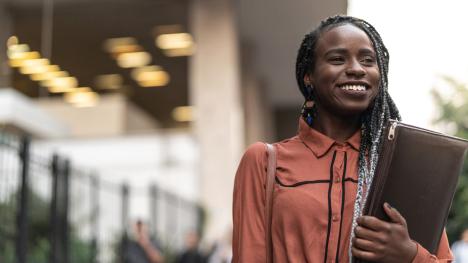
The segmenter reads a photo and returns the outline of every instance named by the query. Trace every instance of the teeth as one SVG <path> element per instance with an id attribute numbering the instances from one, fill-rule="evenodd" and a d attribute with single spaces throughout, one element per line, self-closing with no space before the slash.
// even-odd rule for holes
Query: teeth
<path id="1" fill-rule="evenodd" d="M 366 89 L 366 87 L 362 85 L 343 85 L 345 86 L 341 86 L 340 88 L 346 90 L 363 91 L 367 90 Z"/>

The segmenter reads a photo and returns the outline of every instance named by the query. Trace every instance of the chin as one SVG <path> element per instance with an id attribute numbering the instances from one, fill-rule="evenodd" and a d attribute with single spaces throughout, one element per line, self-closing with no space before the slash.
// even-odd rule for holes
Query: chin
<path id="1" fill-rule="evenodd" d="M 368 103 L 364 105 L 351 105 L 341 108 L 337 113 L 342 116 L 350 117 L 354 117 L 359 116 L 363 114 L 370 108 Z"/>

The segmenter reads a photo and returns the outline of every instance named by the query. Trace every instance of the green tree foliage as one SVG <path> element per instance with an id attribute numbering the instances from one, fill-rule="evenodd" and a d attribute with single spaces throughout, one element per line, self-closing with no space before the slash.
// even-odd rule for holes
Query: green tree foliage
<path id="1" fill-rule="evenodd" d="M 437 124 L 442 124 L 449 128 L 455 136 L 468 139 L 468 86 L 446 76 L 444 80 L 452 89 L 452 94 L 448 96 L 442 94 L 435 89 L 432 91 L 432 95 L 438 108 L 440 113 L 434 122 Z M 462 173 L 460 177 L 456 193 L 453 201 L 451 210 L 449 214 L 447 225 L 447 231 L 450 241 L 453 242 L 457 240 L 464 229 L 468 228 L 468 157 L 465 161 Z"/>
<path id="2" fill-rule="evenodd" d="M 27 257 L 29 262 L 47 262 L 50 248 L 48 239 L 50 231 L 48 220 L 48 213 L 50 209 L 45 201 L 32 191 L 29 191 L 29 205 L 32 209 L 28 209 L 28 218 L 29 222 L 28 229 L 29 236 L 28 241 L 28 253 Z M 3 218 L 1 228 L 3 236 L 2 238 L 2 246 L 0 246 L 0 253 L 3 258 L 0 257 L 3 261 L 0 261 L 5 263 L 14 262 L 16 233 L 17 193 L 13 193 L 8 202 L 0 203 L 0 212 Z"/>
<path id="3" fill-rule="evenodd" d="M 50 244 L 49 240 L 51 229 L 49 221 L 50 209 L 50 203 L 32 191 L 29 191 L 28 228 L 28 254 L 27 256 L 28 262 L 41 263 L 49 262 L 50 252 Z M 0 263 L 11 263 L 15 262 L 14 255 L 16 231 L 17 193 L 13 193 L 8 202 L 0 202 L 0 214 L 2 218 L 0 228 Z M 89 243 L 85 242 L 78 237 L 72 226 L 69 234 L 70 242 L 69 240 L 70 262 L 77 263 L 88 263 L 91 256 L 91 248 Z"/>

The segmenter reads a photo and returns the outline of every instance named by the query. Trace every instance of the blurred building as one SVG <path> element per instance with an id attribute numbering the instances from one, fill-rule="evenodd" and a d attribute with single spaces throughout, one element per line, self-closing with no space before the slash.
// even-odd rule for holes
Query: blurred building
<path id="1" fill-rule="evenodd" d="M 0 4 L 0 86 L 6 89 L 13 89 L 31 99 L 38 108 L 66 128 L 67 132 L 42 137 L 29 128 L 19 129 L 35 136 L 44 148 L 64 152 L 80 163 L 99 170 L 107 180 L 139 182 L 142 186 L 153 181 L 192 200 L 200 201 L 207 213 L 206 238 L 211 241 L 223 235 L 230 229 L 233 178 L 238 162 L 246 146 L 258 140 L 274 141 L 295 135 L 302 99 L 296 87 L 294 68 L 296 53 L 301 40 L 321 19 L 332 14 L 346 13 L 347 1 L 304 0 L 291 2 L 279 0 L 61 0 L 2 0 Z"/>

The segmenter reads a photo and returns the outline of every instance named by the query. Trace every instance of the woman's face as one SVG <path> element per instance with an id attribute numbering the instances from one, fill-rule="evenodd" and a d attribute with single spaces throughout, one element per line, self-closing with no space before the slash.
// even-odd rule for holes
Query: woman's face
<path id="1" fill-rule="evenodd" d="M 315 51 L 316 63 L 313 72 L 305 77 L 305 82 L 313 85 L 315 94 L 315 99 L 319 112 L 324 110 L 336 115 L 343 116 L 354 116 L 363 113 L 373 101 L 378 92 L 380 75 L 376 59 L 376 54 L 369 38 L 364 31 L 350 24 L 345 24 L 331 29 L 322 33 L 317 42 Z"/>

